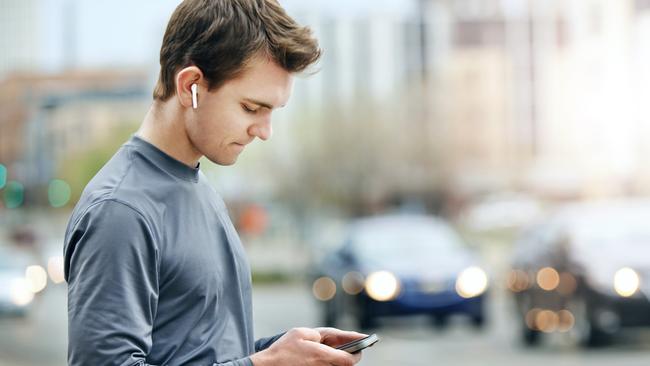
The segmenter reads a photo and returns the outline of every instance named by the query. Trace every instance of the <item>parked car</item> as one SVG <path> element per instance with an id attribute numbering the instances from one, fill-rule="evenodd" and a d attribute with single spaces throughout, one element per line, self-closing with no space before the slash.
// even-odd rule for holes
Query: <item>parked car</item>
<path id="1" fill-rule="evenodd" d="M 444 326 L 449 316 L 455 314 L 466 314 L 475 326 L 482 327 L 485 322 L 484 302 L 488 281 L 485 271 L 478 266 L 477 258 L 468 248 L 451 226 L 441 219 L 427 216 L 415 215 L 388 215 L 358 219 L 350 225 L 342 245 L 330 254 L 315 268 L 312 278 L 314 296 L 321 302 L 323 321 L 329 326 L 335 326 L 343 315 L 352 315 L 362 329 L 376 327 L 378 317 L 417 314 L 429 314 L 437 325 Z"/>
<path id="2" fill-rule="evenodd" d="M 584 346 L 596 346 L 606 344 L 625 327 L 650 326 L 650 224 L 650 201 L 619 201 L 572 205 L 564 208 L 525 231 L 516 244 L 508 285 L 516 301 L 518 321 L 522 330 L 521 336 L 524 343 L 528 345 L 538 344 L 543 333 L 566 332 Z"/>
<path id="3" fill-rule="evenodd" d="M 542 214 L 543 210 L 542 204 L 534 197 L 519 193 L 500 193 L 487 196 L 476 202 L 468 206 L 461 215 L 461 220 L 464 226 L 474 231 L 481 232 L 497 230 L 504 230 L 521 228 L 531 223 Z"/>

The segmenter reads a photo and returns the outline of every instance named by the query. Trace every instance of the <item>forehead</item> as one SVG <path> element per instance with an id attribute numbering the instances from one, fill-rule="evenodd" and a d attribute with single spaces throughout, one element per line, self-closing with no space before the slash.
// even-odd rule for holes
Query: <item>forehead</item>
<path id="1" fill-rule="evenodd" d="M 228 86 L 235 94 L 239 98 L 248 98 L 263 101 L 276 107 L 284 105 L 288 100 L 291 93 L 293 82 L 293 75 L 271 60 L 265 57 L 257 57 L 250 61 L 245 70 L 239 77 L 227 82 Z"/>

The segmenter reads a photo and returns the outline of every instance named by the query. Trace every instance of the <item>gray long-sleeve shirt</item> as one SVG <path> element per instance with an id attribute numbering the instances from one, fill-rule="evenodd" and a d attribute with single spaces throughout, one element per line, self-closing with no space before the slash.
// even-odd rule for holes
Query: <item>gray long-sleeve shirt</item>
<path id="1" fill-rule="evenodd" d="M 230 220 L 223 201 L 208 183 L 198 168 L 194 169 L 174 159 L 147 142 L 134 135 L 88 184 L 69 221 L 64 244 L 65 278 L 68 283 L 69 365 L 205 365 L 252 366 L 249 355 L 270 345 L 277 337 L 254 342 L 253 336 L 250 270 L 239 238 Z"/>

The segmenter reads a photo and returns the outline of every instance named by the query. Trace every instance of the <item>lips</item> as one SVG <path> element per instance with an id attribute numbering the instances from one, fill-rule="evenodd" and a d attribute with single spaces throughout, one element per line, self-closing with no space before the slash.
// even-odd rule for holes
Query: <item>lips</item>
<path id="1" fill-rule="evenodd" d="M 246 144 L 243 144 L 235 142 L 235 143 L 232 144 L 234 145 L 236 149 L 241 150 L 243 150 L 245 148 Z"/>
<path id="2" fill-rule="evenodd" d="M 238 145 L 245 146 L 252 142 L 252 140 L 249 140 L 243 143 L 235 142 L 234 143 Z"/>

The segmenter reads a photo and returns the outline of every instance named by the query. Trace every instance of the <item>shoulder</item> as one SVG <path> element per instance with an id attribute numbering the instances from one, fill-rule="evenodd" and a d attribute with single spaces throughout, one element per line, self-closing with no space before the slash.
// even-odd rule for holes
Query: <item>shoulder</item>
<path id="1" fill-rule="evenodd" d="M 73 211 L 70 224 L 75 225 L 83 218 L 91 217 L 95 213 L 115 212 L 120 215 L 108 215 L 112 220 L 118 222 L 120 218 L 124 218 L 132 216 L 137 217 L 152 225 L 155 220 L 155 208 L 148 202 L 155 198 L 149 197 L 155 194 L 155 190 L 149 189 L 152 185 L 151 180 L 156 178 L 146 172 L 142 165 L 132 153 L 130 145 L 123 145 L 88 183 Z"/>
<path id="2" fill-rule="evenodd" d="M 137 208 L 128 202 L 123 201 L 115 198 L 104 198 L 77 210 L 71 218 L 66 233 L 66 242 L 73 240 L 73 236 L 93 232 L 102 232 L 117 237 L 124 233 L 128 233 L 133 236 L 139 232 L 151 237 L 153 237 L 150 220 Z"/>
<path id="3" fill-rule="evenodd" d="M 84 266 L 91 266 L 95 268 L 102 268 L 120 263 L 125 265 L 134 264 L 141 265 L 146 264 L 148 268 L 157 269 L 160 251 L 156 237 L 145 217 L 138 209 L 125 202 L 114 199 L 104 199 L 86 207 L 71 218 L 66 231 L 64 245 L 64 273 L 66 281 L 70 282 L 74 276 L 70 273 L 82 271 Z"/>

